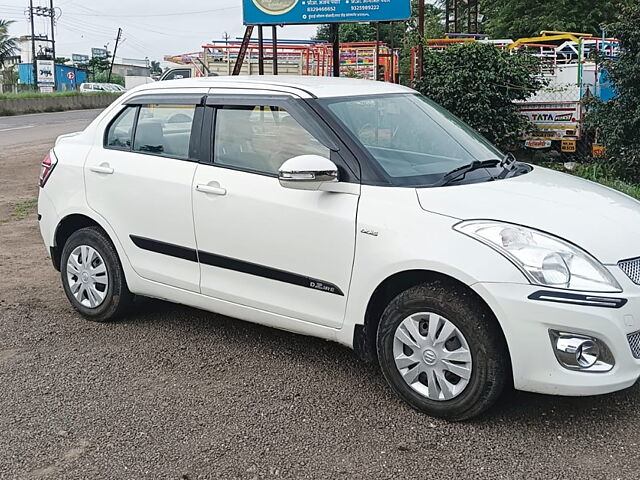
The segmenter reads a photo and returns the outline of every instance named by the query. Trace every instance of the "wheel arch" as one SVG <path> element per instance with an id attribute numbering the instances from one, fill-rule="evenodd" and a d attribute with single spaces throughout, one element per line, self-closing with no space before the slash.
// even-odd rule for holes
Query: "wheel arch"
<path id="1" fill-rule="evenodd" d="M 84 214 L 78 213 L 73 213 L 62 218 L 56 227 L 54 235 L 54 244 L 50 247 L 51 253 L 51 257 L 54 268 L 60 272 L 62 251 L 66 242 L 71 235 L 79 229 L 94 226 L 100 228 L 113 244 L 113 240 L 104 227 L 96 220 Z"/>
<path id="2" fill-rule="evenodd" d="M 370 297 L 365 311 L 364 324 L 356 324 L 353 335 L 353 348 L 357 356 L 366 361 L 375 361 L 377 357 L 376 339 L 378 326 L 381 316 L 389 302 L 403 291 L 420 284 L 432 281 L 440 281 L 464 289 L 483 303 L 491 314 L 503 336 L 504 332 L 497 317 L 486 301 L 468 285 L 462 281 L 449 275 L 437 271 L 416 269 L 400 271 L 389 276 L 377 285 Z"/>

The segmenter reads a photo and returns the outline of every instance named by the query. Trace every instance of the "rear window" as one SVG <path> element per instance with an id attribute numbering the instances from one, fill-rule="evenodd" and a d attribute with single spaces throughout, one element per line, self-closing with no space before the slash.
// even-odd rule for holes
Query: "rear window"
<path id="1" fill-rule="evenodd" d="M 105 148 L 123 150 L 181 159 L 189 159 L 190 155 L 191 134 L 193 126 L 196 105 L 172 105 L 148 104 L 137 106 L 131 106 L 122 111 L 108 127 L 105 139 Z"/>
<path id="2" fill-rule="evenodd" d="M 189 159 L 189 148 L 196 105 L 142 105 L 140 110 L 133 147 L 133 151 L 185 159 Z"/>

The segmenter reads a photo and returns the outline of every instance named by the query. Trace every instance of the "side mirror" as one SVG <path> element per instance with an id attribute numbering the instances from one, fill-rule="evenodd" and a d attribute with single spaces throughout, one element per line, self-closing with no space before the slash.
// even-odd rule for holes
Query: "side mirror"
<path id="1" fill-rule="evenodd" d="M 338 183 L 338 171 L 337 167 L 333 162 L 326 158 L 318 155 L 300 155 L 292 158 L 284 162 L 279 170 L 279 180 L 281 185 L 286 188 L 302 190 L 320 190 L 323 185 L 329 183 Z"/>

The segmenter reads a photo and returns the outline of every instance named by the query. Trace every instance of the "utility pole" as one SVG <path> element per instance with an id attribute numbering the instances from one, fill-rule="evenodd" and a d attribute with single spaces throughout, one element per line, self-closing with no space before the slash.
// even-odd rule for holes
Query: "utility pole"
<path id="1" fill-rule="evenodd" d="M 117 36 L 113 54 L 110 66 L 108 77 L 108 82 L 106 83 L 110 83 L 111 81 L 112 72 L 118 45 L 121 37 L 122 31 L 121 27 L 120 29 L 119 27 Z"/>
<path id="2" fill-rule="evenodd" d="M 49 1 L 49 7 L 33 6 L 33 0 L 29 0 L 29 4 L 28 15 L 30 22 L 31 29 L 32 55 L 34 83 L 37 87 L 37 56 L 35 43 L 36 39 L 34 21 L 34 16 L 49 17 L 51 28 L 51 38 L 46 37 L 46 41 L 51 42 L 51 48 L 47 48 L 45 51 L 46 54 L 51 54 L 54 66 L 53 70 L 54 90 L 56 86 L 55 63 L 56 52 L 55 51 L 55 23 L 56 11 L 54 7 L 53 0 Z"/>
<path id="3" fill-rule="evenodd" d="M 31 29 L 32 54 L 32 69 L 34 89 L 37 89 L 37 62 L 36 57 L 35 36 L 34 19 L 34 15 L 33 0 L 30 0 L 30 4 L 29 13 Z"/>
<path id="4" fill-rule="evenodd" d="M 55 12 L 53 2 L 53 0 L 50 0 L 50 9 L 51 33 L 52 52 L 53 62 L 53 67 L 54 85 L 53 89 L 56 90 L 57 87 L 56 68 L 55 58 L 56 60 L 55 38 L 54 30 L 55 24 Z"/>

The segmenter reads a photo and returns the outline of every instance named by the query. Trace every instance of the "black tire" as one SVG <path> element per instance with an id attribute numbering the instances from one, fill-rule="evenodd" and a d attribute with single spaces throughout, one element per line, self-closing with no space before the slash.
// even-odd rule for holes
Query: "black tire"
<path id="1" fill-rule="evenodd" d="M 115 248 L 103 230 L 98 227 L 87 227 L 74 232 L 68 239 L 63 248 L 61 259 L 61 277 L 64 290 L 66 295 L 73 307 L 87 319 L 96 322 L 105 322 L 117 319 L 127 312 L 133 301 L 134 295 L 129 291 L 121 264 Z M 69 257 L 76 248 L 82 245 L 86 245 L 96 250 L 103 259 L 109 280 L 106 289 L 105 297 L 101 304 L 94 308 L 88 307 L 79 302 L 73 294 L 67 278 L 67 265 Z"/>
<path id="2" fill-rule="evenodd" d="M 502 332 L 494 316 L 484 303 L 470 291 L 460 286 L 439 281 L 434 281 L 413 287 L 405 291 L 392 300 L 383 313 L 378 327 L 377 340 L 378 359 L 384 376 L 396 394 L 415 409 L 428 415 L 454 421 L 461 421 L 477 416 L 489 408 L 496 402 L 508 381 L 510 365 L 506 343 Z M 471 375 L 468 384 L 459 395 L 449 400 L 432 400 L 420 394 L 405 382 L 395 363 L 393 349 L 394 336 L 397 328 L 409 316 L 419 312 L 431 312 L 446 318 L 458 328 L 468 343 L 472 359 Z"/>

